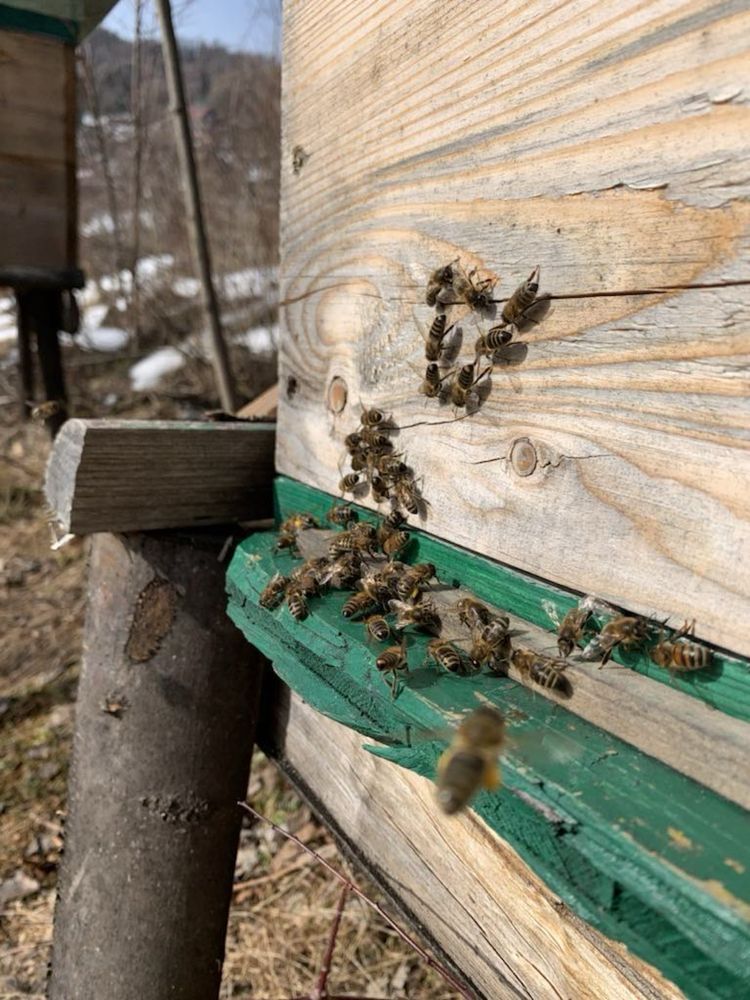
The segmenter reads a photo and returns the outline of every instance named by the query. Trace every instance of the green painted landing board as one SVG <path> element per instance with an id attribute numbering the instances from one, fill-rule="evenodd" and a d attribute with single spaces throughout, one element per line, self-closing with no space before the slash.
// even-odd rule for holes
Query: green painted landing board
<path id="1" fill-rule="evenodd" d="M 499 705 L 509 719 L 511 744 L 503 763 L 504 786 L 498 793 L 482 793 L 474 808 L 578 914 L 664 972 L 692 998 L 735 998 L 750 995 L 750 827 L 746 811 L 508 678 L 482 675 L 465 678 L 441 674 L 424 664 L 426 637 L 410 636 L 408 680 L 395 702 L 374 667 L 375 649 L 365 642 L 361 624 L 348 622 L 339 614 L 346 595 L 336 592 L 311 601 L 311 615 L 304 623 L 295 622 L 284 605 L 271 613 L 258 607 L 258 595 L 275 571 L 287 572 L 298 560 L 275 549 L 275 534 L 262 532 L 247 539 L 238 547 L 228 572 L 229 614 L 249 639 L 271 659 L 278 674 L 314 708 L 380 743 L 370 750 L 430 778 L 443 745 L 434 734 L 483 698 Z M 416 558 L 434 561 L 444 582 L 459 581 L 487 599 L 546 626 L 537 614 L 540 587 L 547 596 L 550 588 L 456 548 L 419 535 Z M 320 517 L 331 503 L 325 494 L 282 480 L 276 493 L 280 513 L 306 509 Z"/>

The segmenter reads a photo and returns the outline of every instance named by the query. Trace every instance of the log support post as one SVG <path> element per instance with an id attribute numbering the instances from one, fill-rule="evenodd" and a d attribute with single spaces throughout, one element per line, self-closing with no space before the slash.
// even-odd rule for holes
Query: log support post
<path id="1" fill-rule="evenodd" d="M 49 997 L 53 1000 L 154 1000 L 208 1000 L 218 997 L 241 813 L 236 804 L 246 793 L 262 670 L 261 660 L 225 616 L 224 565 L 217 556 L 223 538 L 167 533 L 93 536 L 84 656 L 78 701 L 64 858 L 56 915 Z"/>

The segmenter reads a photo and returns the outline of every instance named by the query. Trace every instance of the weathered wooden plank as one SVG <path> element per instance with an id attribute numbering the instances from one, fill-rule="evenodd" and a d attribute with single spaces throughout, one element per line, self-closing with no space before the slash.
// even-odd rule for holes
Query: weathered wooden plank
<path id="1" fill-rule="evenodd" d="M 369 871 L 454 962 L 480 995 L 495 1000 L 510 998 L 608 1000 L 664 1000 L 684 995 L 653 968 L 579 919 L 526 865 L 514 848 L 471 813 L 446 823 L 435 809 L 431 782 L 366 753 L 357 734 L 318 714 L 298 696 L 289 693 L 276 703 L 270 739 L 264 746 Z"/>
<path id="2" fill-rule="evenodd" d="M 32 267 L 61 268 L 74 265 L 76 249 L 75 130 L 75 68 L 73 48 L 60 41 L 23 32 L 1 31 L 0 36 L 0 225 L 3 233 L 0 268 L 25 266 Z"/>
<path id="3" fill-rule="evenodd" d="M 230 424 L 172 421 L 76 420 L 67 421 L 57 438 L 47 466 L 45 488 L 47 500 L 63 531 L 79 534 L 207 525 L 266 516 L 271 510 L 271 487 L 273 472 L 274 425 L 262 424 Z"/>
<path id="4" fill-rule="evenodd" d="M 504 767 L 505 791 L 478 796 L 475 808 L 497 834 L 509 840 L 540 877 L 584 918 L 658 967 L 693 997 L 730 999 L 745 988 L 750 951 L 750 890 L 746 811 L 574 714 L 578 684 L 595 701 L 580 672 L 571 677 L 572 695 L 563 708 L 511 678 L 482 674 L 460 677 L 439 672 L 426 661 L 426 636 L 408 636 L 409 672 L 395 701 L 375 668 L 375 649 L 365 641 L 363 626 L 340 617 L 345 595 L 336 592 L 311 601 L 309 618 L 299 624 L 284 606 L 271 613 L 258 607 L 258 594 L 276 570 L 287 574 L 295 561 L 287 552 L 275 549 L 274 535 L 254 535 L 239 546 L 228 573 L 229 613 L 246 637 L 272 660 L 275 670 L 310 706 L 385 746 L 378 753 L 431 778 L 441 746 L 433 736 L 478 702 L 497 703 L 506 714 L 512 732 Z M 708 731 L 701 749 L 674 699 L 663 699 L 664 723 L 638 694 L 620 700 L 620 712 L 648 725 L 664 726 L 666 750 L 674 761 L 682 749 L 687 759 L 715 752 Z M 442 560 L 435 559 L 441 581 L 433 596 L 437 602 L 442 587 L 464 579 L 464 570 L 478 558 L 433 540 L 434 550 L 444 549 Z M 731 767 L 739 767 L 736 788 L 747 782 L 747 748 Z M 536 647 L 545 639 L 524 621 L 522 641 Z M 727 720 L 748 746 L 745 726 L 717 716 L 716 732 Z M 660 706 L 662 689 L 653 685 L 653 704 Z M 613 694 L 609 715 L 614 720 L 618 698 Z M 686 743 L 670 746 L 669 733 Z M 637 725 L 630 728 L 630 739 L 638 740 Z M 647 737 L 651 753 L 662 751 Z M 363 800 L 363 813 L 372 806 Z"/>
<path id="5" fill-rule="evenodd" d="M 249 417 L 258 418 L 265 418 L 271 420 L 275 420 L 278 406 L 278 383 L 275 383 L 252 400 L 240 408 L 237 412 L 237 416 L 245 418 Z"/>
<path id="6" fill-rule="evenodd" d="M 322 0 L 285 5 L 281 386 L 277 465 L 281 471 L 333 493 L 345 436 L 355 425 L 361 401 L 385 408 L 402 429 L 397 441 L 424 482 L 429 531 L 565 586 L 592 592 L 650 615 L 696 618 L 698 636 L 743 653 L 750 653 L 750 523 L 745 484 L 750 474 L 750 295 L 748 291 L 750 116 L 750 13 L 741 2 L 569 3 L 552 7 L 537 0 L 499 13 L 489 0 L 459 6 L 425 0 L 370 3 L 366 11 Z M 469 420 L 416 394 L 424 361 L 421 335 L 431 318 L 422 296 L 429 269 L 455 258 L 500 275 L 499 300 L 540 263 L 543 289 L 562 297 L 544 322 L 524 336 L 529 352 L 522 365 L 494 370 L 489 398 Z M 327 388 L 336 375 L 348 385 L 348 403 L 338 415 L 326 409 Z M 455 308 L 463 338 L 462 360 L 469 360 L 478 324 Z M 514 461 L 514 443 L 530 441 L 535 457 L 532 471 Z M 309 156 L 294 172 L 292 152 L 299 145 Z"/>

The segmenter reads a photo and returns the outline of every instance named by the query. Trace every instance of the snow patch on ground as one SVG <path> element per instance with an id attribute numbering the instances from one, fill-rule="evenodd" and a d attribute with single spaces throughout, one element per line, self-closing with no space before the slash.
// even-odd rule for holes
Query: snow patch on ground
<path id="1" fill-rule="evenodd" d="M 16 324 L 15 302 L 13 297 L 9 296 L 4 296 L 0 298 L 0 341 L 11 340 L 15 338 L 17 333 Z"/>
<path id="2" fill-rule="evenodd" d="M 94 329 L 84 329 L 75 340 L 78 346 L 85 350 L 93 350 L 105 352 L 116 352 L 122 350 L 128 343 L 130 336 L 128 332 L 118 327 L 100 326 Z"/>
<path id="3" fill-rule="evenodd" d="M 198 279 L 190 277 L 176 277 L 172 284 L 172 289 L 176 295 L 185 298 L 192 298 L 198 295 L 201 287 Z"/>
<path id="4" fill-rule="evenodd" d="M 235 343 L 244 346 L 252 353 L 258 354 L 265 353 L 271 353 L 277 349 L 279 340 L 279 328 L 277 323 L 270 326 L 258 326 L 236 335 L 233 339 Z"/>
<path id="5" fill-rule="evenodd" d="M 175 347 L 167 346 L 154 351 L 131 367 L 129 374 L 132 387 L 136 391 L 143 391 L 154 388 L 162 376 L 183 366 L 185 360 L 183 356 Z"/>

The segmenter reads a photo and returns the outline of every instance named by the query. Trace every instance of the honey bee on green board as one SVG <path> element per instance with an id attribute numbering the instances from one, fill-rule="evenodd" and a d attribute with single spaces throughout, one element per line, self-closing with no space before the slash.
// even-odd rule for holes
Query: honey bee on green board
<path id="1" fill-rule="evenodd" d="M 667 639 L 666 632 L 662 631 L 655 646 L 648 653 L 652 661 L 659 666 L 672 672 L 682 673 L 702 670 L 711 666 L 713 657 L 711 650 L 691 639 L 694 634 L 695 624 L 694 619 L 692 623 L 685 622 L 681 629 Z"/>

